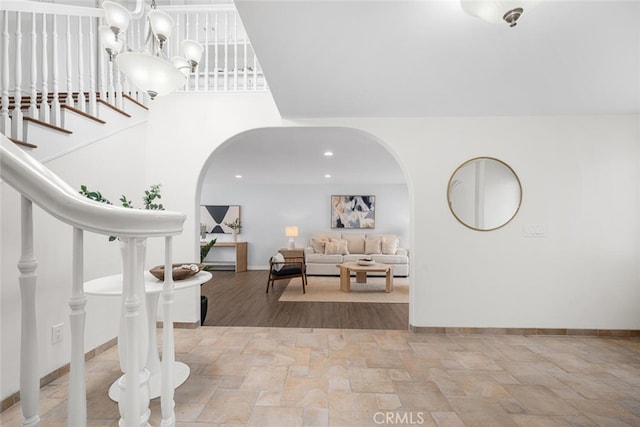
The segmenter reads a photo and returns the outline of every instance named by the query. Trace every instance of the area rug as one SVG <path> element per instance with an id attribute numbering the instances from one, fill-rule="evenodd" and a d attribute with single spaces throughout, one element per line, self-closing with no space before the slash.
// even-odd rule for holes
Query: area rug
<path id="1" fill-rule="evenodd" d="M 365 284 L 356 283 L 353 277 L 351 281 L 351 292 L 341 292 L 339 277 L 325 276 L 309 276 L 305 294 L 302 293 L 301 282 L 299 278 L 291 279 L 285 290 L 280 297 L 278 301 L 289 302 L 351 302 L 374 303 L 409 303 L 409 278 L 394 277 L 394 290 L 389 293 L 385 293 L 385 277 L 368 277 Z"/>

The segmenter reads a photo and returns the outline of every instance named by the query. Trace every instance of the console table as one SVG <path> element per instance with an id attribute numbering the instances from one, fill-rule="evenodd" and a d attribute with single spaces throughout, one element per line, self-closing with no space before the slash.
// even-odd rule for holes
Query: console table
<path id="1" fill-rule="evenodd" d="M 235 272 L 243 272 L 247 271 L 247 264 L 248 242 L 216 242 L 211 249 L 212 250 L 218 247 L 231 247 L 235 248 Z M 206 263 L 214 266 L 218 266 L 229 265 L 225 263 L 208 262 Z M 204 246 L 209 242 L 201 242 L 200 245 Z"/>

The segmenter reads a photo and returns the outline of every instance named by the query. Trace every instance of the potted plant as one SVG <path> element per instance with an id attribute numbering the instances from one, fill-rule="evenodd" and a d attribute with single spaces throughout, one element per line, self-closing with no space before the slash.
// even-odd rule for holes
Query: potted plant
<path id="1" fill-rule="evenodd" d="M 238 231 L 242 228 L 239 217 L 237 217 L 233 222 L 229 223 L 225 222 L 224 224 L 232 230 L 232 237 L 234 242 L 238 241 L 237 240 L 237 235 Z"/>

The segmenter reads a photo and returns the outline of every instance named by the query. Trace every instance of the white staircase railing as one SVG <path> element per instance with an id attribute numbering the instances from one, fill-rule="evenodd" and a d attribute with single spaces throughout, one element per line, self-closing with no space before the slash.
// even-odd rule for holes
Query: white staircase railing
<path id="1" fill-rule="evenodd" d="M 21 0 L 3 0 L 0 15 L 0 35 L 1 39 L 0 68 L 0 132 L 15 140 L 22 141 L 23 117 L 27 116 L 61 127 L 61 110 L 65 105 L 97 117 L 97 99 L 122 109 L 123 93 L 146 105 L 146 94 L 138 91 L 107 57 L 98 37 L 98 27 L 105 20 L 102 8 L 74 6 Z M 264 91 L 268 88 L 255 53 L 233 5 L 213 5 L 197 6 L 169 6 L 160 8 L 173 17 L 176 26 L 164 50 L 168 58 L 178 55 L 182 39 L 198 40 L 204 47 L 203 55 L 196 73 L 189 76 L 183 90 L 189 92 L 216 91 Z M 144 19 L 133 19 L 127 31 L 126 39 L 129 47 L 135 50 L 143 46 L 146 35 Z M 142 0 L 138 0 L 137 10 L 143 10 Z"/>
<path id="2" fill-rule="evenodd" d="M 142 243 L 149 237 L 165 237 L 165 271 L 172 271 L 172 236 L 182 233 L 185 215 L 175 212 L 128 209 L 94 202 L 82 196 L 43 165 L 24 152 L 4 136 L 0 134 L 0 178 L 21 194 L 22 250 L 18 265 L 22 312 L 21 337 L 20 396 L 25 426 L 40 426 L 40 418 L 38 412 L 39 388 L 38 349 L 36 323 L 36 274 L 37 262 L 34 256 L 32 204 L 36 204 L 52 216 L 73 227 L 72 295 L 70 299 L 71 353 L 68 401 L 68 426 L 83 426 L 87 425 L 84 353 L 84 331 L 86 299 L 83 288 L 83 231 L 118 236 L 123 242 L 123 305 L 125 321 L 127 356 L 121 363 L 125 372 L 125 389 L 119 404 L 121 426 L 146 426 L 149 418 L 148 372 L 144 367 L 140 331 L 145 321 L 141 313 L 141 306 L 144 296 Z M 175 426 L 173 391 L 171 386 L 173 345 L 173 325 L 172 304 L 174 297 L 172 274 L 166 274 L 163 289 L 163 345 L 162 376 L 163 385 L 161 395 L 162 426 Z"/>

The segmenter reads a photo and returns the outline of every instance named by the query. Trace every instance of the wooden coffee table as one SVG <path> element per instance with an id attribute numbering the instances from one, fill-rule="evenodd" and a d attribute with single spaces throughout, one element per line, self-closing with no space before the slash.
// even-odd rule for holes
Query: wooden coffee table
<path id="1" fill-rule="evenodd" d="M 350 276 L 351 272 L 356 272 L 356 283 L 366 283 L 367 273 L 376 272 L 386 272 L 386 283 L 385 292 L 389 293 L 393 291 L 393 269 L 392 265 L 377 263 L 369 265 L 361 265 L 355 262 L 346 262 L 337 265 L 340 271 L 340 287 L 343 292 L 350 292 Z"/>

